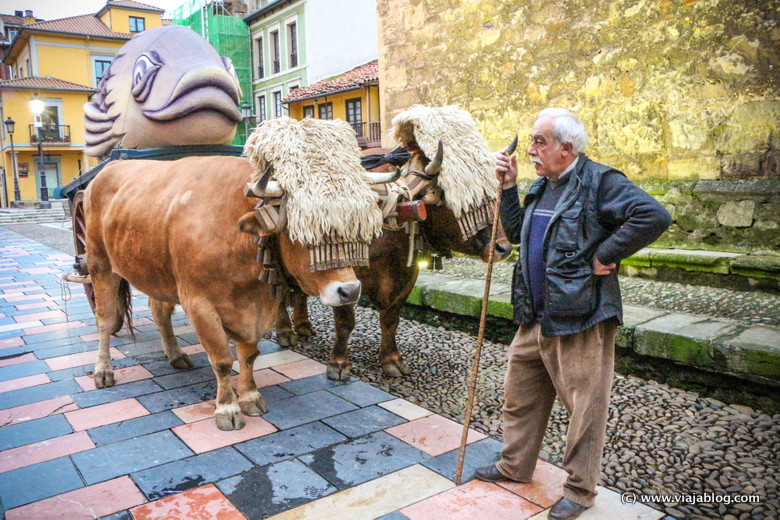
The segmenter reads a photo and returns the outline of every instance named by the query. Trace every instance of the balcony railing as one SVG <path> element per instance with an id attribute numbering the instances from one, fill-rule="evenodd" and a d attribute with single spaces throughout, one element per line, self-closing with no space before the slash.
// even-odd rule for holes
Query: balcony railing
<path id="1" fill-rule="evenodd" d="M 357 138 L 366 137 L 369 142 L 375 142 L 377 143 L 381 141 L 381 122 L 360 122 L 356 123 L 350 123 L 354 130 Z"/>
<path id="2" fill-rule="evenodd" d="M 39 135 L 42 144 L 71 143 L 70 125 L 45 124 L 39 128 L 41 129 L 36 129 L 35 125 L 28 125 L 30 136 L 30 142 L 37 144 Z"/>
<path id="3" fill-rule="evenodd" d="M 262 64 L 260 64 L 258 68 L 258 79 L 260 79 L 264 78 L 265 74 L 264 71 L 264 65 Z"/>
<path id="4" fill-rule="evenodd" d="M 298 66 L 298 53 L 296 52 L 291 52 L 290 55 L 290 67 L 293 68 Z"/>
<path id="5" fill-rule="evenodd" d="M 273 68 L 274 74 L 279 73 L 281 69 L 280 58 L 279 59 L 278 57 L 273 60 Z"/>

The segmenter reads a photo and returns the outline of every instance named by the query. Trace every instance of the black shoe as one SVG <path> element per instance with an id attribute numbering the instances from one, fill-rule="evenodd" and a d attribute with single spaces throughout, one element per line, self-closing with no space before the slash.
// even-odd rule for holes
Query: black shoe
<path id="1" fill-rule="evenodd" d="M 514 480 L 502 474 L 497 468 L 494 464 L 480 468 L 475 471 L 474 476 L 481 481 L 492 482 L 494 483 L 507 481 L 514 482 Z"/>
<path id="2" fill-rule="evenodd" d="M 553 505 L 548 514 L 548 519 L 553 520 L 573 520 L 580 516 L 588 507 L 579 504 L 567 498 L 562 497 Z"/>

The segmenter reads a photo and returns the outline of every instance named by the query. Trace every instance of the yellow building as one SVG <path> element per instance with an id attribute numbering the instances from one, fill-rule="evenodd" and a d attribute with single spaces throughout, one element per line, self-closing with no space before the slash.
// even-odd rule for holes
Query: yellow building
<path id="1" fill-rule="evenodd" d="M 320 81 L 309 86 L 292 90 L 280 103 L 288 105 L 290 117 L 300 120 L 306 117 L 321 119 L 342 119 L 351 124 L 355 130 L 358 141 L 362 148 L 380 146 L 381 134 L 380 109 L 379 105 L 378 62 L 375 60 L 341 75 Z"/>
<path id="2" fill-rule="evenodd" d="M 4 122 L 10 119 L 15 122 L 13 136 L 6 124 L 0 125 L 0 182 L 0 198 L 2 207 L 15 200 L 15 170 L 21 202 L 41 199 L 41 171 L 45 172 L 49 198 L 58 198 L 60 188 L 96 164 L 96 160 L 86 156 L 82 107 L 95 92 L 98 83 L 119 49 L 137 32 L 161 26 L 164 10 L 132 0 L 109 0 L 98 13 L 76 16 L 56 20 L 33 22 L 22 26 L 11 43 L 3 63 L 11 68 L 12 79 L 0 81 L 0 116 Z M 31 110 L 30 101 L 36 98 L 43 102 L 43 111 L 37 119 Z M 11 137 L 16 161 L 11 161 Z M 39 143 L 42 153 L 42 161 L 38 157 Z"/>

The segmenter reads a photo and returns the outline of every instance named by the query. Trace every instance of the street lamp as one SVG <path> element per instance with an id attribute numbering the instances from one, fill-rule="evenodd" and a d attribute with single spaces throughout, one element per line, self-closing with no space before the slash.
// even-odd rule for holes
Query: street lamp
<path id="1" fill-rule="evenodd" d="M 14 179 L 14 200 L 17 204 L 21 200 L 18 180 L 18 176 L 16 162 L 13 139 L 13 135 L 15 128 L 15 122 L 10 116 L 4 122 L 6 129 L 9 134 L 11 143 L 11 156 L 13 169 Z"/>
<path id="2" fill-rule="evenodd" d="M 29 106 L 35 117 L 34 125 L 35 123 L 38 149 L 38 168 L 41 180 L 40 182 L 41 196 L 40 209 L 51 209 L 51 204 L 48 198 L 48 192 L 45 171 L 43 165 L 42 145 L 41 142 L 40 129 L 42 125 L 40 118 L 44 108 L 44 102 L 38 98 L 37 94 L 29 101 Z"/>
<path id="3" fill-rule="evenodd" d="M 248 120 L 251 115 L 251 105 L 245 102 L 241 106 L 241 110 L 243 118 L 244 123 L 245 135 L 245 139 L 249 138 L 248 137 Z"/>

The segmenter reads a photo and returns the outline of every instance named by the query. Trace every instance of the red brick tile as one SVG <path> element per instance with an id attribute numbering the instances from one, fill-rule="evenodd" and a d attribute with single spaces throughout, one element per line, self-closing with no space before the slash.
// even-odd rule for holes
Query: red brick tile
<path id="1" fill-rule="evenodd" d="M 0 452 L 0 473 L 23 467 L 94 448 L 95 446 L 86 432 L 74 433 Z"/>
<path id="2" fill-rule="evenodd" d="M 76 354 L 51 358 L 47 359 L 45 361 L 53 371 L 86 365 L 93 364 L 97 361 L 97 351 L 89 351 Z M 112 359 L 124 359 L 124 354 L 114 347 L 110 347 L 109 351 Z"/>
<path id="3" fill-rule="evenodd" d="M 36 294 L 32 295 L 5 296 L 0 296 L 2 298 L 8 303 L 15 303 L 27 301 L 41 297 L 41 294 Z"/>
<path id="4" fill-rule="evenodd" d="M 19 282 L 8 282 L 0 283 L 0 288 L 10 287 L 14 287 L 32 285 L 37 285 L 37 283 L 33 281 L 23 281 Z M 3 278 L 4 280 L 8 278 Z"/>
<path id="5" fill-rule="evenodd" d="M 37 360 L 37 359 L 33 353 L 28 353 L 20 356 L 10 357 L 6 359 L 0 360 L 0 367 L 2 367 L 24 363 Z"/>
<path id="6" fill-rule="evenodd" d="M 36 419 L 59 413 L 63 413 L 80 409 L 70 396 L 63 396 L 51 399 L 0 411 L 0 427 Z"/>
<path id="7" fill-rule="evenodd" d="M 136 365 L 125 368 L 114 370 L 115 383 L 116 385 L 147 379 L 153 378 L 154 375 L 140 365 Z M 86 391 L 91 391 L 96 390 L 96 386 L 94 384 L 94 377 L 90 375 L 88 376 L 75 377 L 75 381 Z"/>
<path id="8" fill-rule="evenodd" d="M 134 398 L 123 400 L 86 408 L 66 413 L 65 416 L 75 430 L 79 431 L 143 416 L 150 413 Z"/>
<path id="9" fill-rule="evenodd" d="M 15 321 L 19 323 L 46 319 L 53 318 L 65 317 L 65 313 L 59 310 L 53 310 L 51 311 L 43 312 L 26 314 L 14 317 Z"/>
<path id="10" fill-rule="evenodd" d="M 22 337 L 19 336 L 17 337 L 8 338 L 0 340 L 0 348 L 6 348 L 26 345 Z"/>
<path id="11" fill-rule="evenodd" d="M 53 273 L 58 272 L 48 267 L 42 267 L 38 268 L 33 268 L 19 269 L 19 271 L 24 273 L 31 274 L 42 274 Z"/>
<path id="12" fill-rule="evenodd" d="M 254 370 L 253 375 L 256 385 L 259 389 L 291 381 L 290 378 L 284 376 L 270 369 L 266 368 L 267 369 Z M 231 384 L 233 388 L 237 388 L 238 375 L 236 375 L 231 377 Z"/>
<path id="13" fill-rule="evenodd" d="M 79 337 L 83 342 L 98 341 L 99 339 L 99 333 L 95 332 L 90 334 L 80 335 Z"/>
<path id="14" fill-rule="evenodd" d="M 266 435 L 278 431 L 275 427 L 260 417 L 244 416 L 246 423 L 245 427 L 239 430 L 227 431 L 222 431 L 217 428 L 214 420 L 203 420 L 179 426 L 172 428 L 172 431 L 196 453 L 202 453 Z"/>
<path id="15" fill-rule="evenodd" d="M 203 353 L 206 352 L 204 347 L 200 344 L 184 346 L 180 349 L 186 354 L 191 355 L 199 353 Z"/>
<path id="16" fill-rule="evenodd" d="M 170 410 L 187 424 L 206 419 L 213 418 L 215 409 L 215 400 L 210 400 Z"/>
<path id="17" fill-rule="evenodd" d="M 303 360 L 276 366 L 273 367 L 274 370 L 291 379 L 299 379 L 316 375 L 321 374 L 326 372 L 326 366 L 316 361 L 309 359 Z"/>
<path id="18" fill-rule="evenodd" d="M 127 475 L 118 478 L 69 492 L 6 511 L 6 520 L 27 520 L 31 519 L 42 520 L 66 519 L 71 520 L 88 520 L 109 515 L 145 503 L 146 499 Z"/>
<path id="19" fill-rule="evenodd" d="M 499 483 L 500 486 L 544 508 L 550 507 L 559 499 L 562 494 L 563 489 L 562 487 L 568 476 L 566 471 L 543 461 L 539 460 L 536 466 L 533 477 L 532 482 L 526 484 L 505 482 Z"/>
<path id="20" fill-rule="evenodd" d="M 214 485 L 207 485 L 174 495 L 131 509 L 130 512 L 135 520 L 174 520 L 178 519 L 197 520 L 245 520 L 245 518 Z"/>
<path id="21" fill-rule="evenodd" d="M 399 510 L 411 520 L 513 520 L 526 519 L 542 511 L 542 507 L 536 505 L 493 484 L 474 480 L 463 485 Z"/>
<path id="22" fill-rule="evenodd" d="M 462 434 L 462 425 L 438 415 L 433 415 L 386 429 L 386 432 L 433 456 L 439 455 L 459 447 Z M 487 437 L 483 434 L 470 429 L 467 439 L 467 443 L 471 443 Z"/>
<path id="23" fill-rule="evenodd" d="M 28 310 L 32 309 L 48 307 L 54 304 L 50 301 L 45 301 L 43 302 L 37 302 L 25 304 L 21 304 L 14 306 L 18 310 Z"/>
<path id="24" fill-rule="evenodd" d="M 0 393 L 23 388 L 45 384 L 51 382 L 49 378 L 45 373 L 36 375 L 0 382 Z"/>
<path id="25" fill-rule="evenodd" d="M 30 329 L 24 329 L 24 333 L 30 335 L 59 331 L 73 328 L 77 328 L 86 326 L 86 324 L 80 321 L 74 321 L 72 322 L 68 322 L 29 328 Z"/>
<path id="26" fill-rule="evenodd" d="M 22 293 L 29 294 L 30 291 L 39 291 L 44 289 L 39 285 L 31 284 L 33 285 L 29 285 L 22 287 L 17 287 L 10 289 L 4 289 L 2 294 L 10 294 L 24 292 Z"/>

